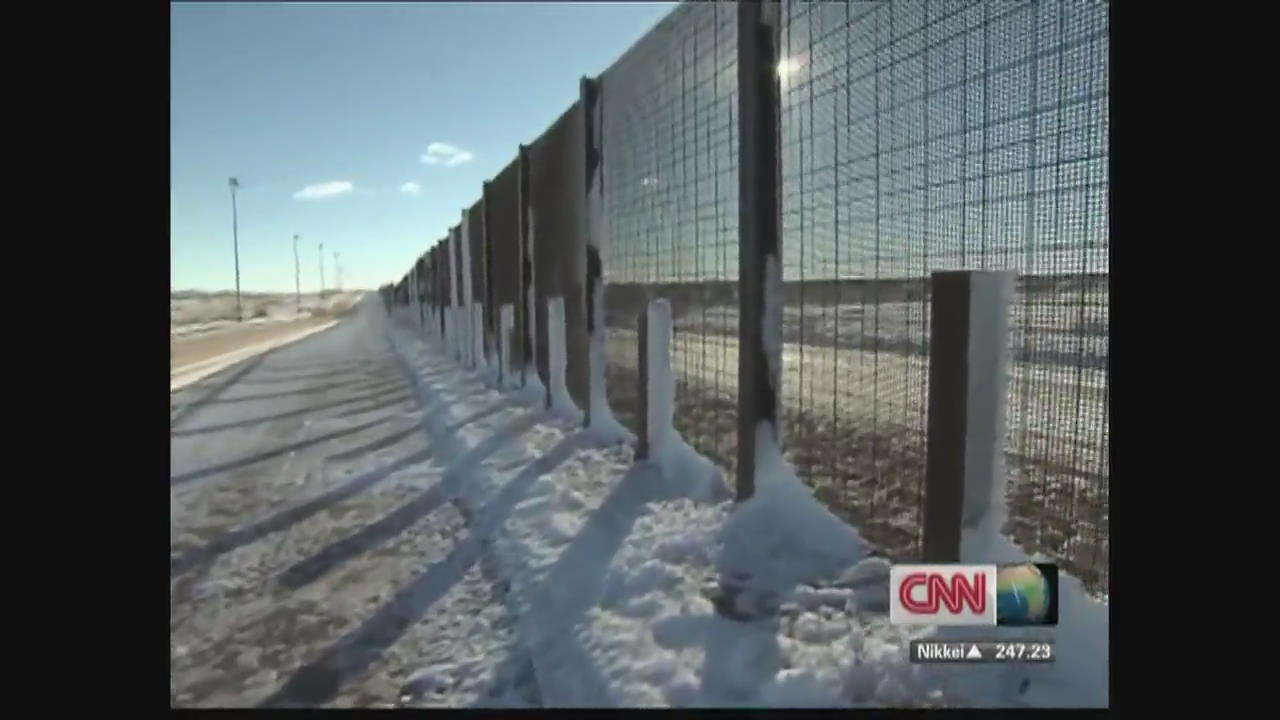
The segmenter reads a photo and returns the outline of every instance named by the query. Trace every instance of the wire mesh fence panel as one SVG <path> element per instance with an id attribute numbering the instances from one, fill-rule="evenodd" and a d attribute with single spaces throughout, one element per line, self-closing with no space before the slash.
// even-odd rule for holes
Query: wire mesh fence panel
<path id="1" fill-rule="evenodd" d="M 926 273 L 919 154 L 921 77 L 915 5 L 785 3 L 781 43 L 783 268 L 786 302 L 784 311 L 783 418 L 788 429 L 787 454 L 821 499 L 853 523 L 883 553 L 898 560 L 912 557 L 918 550 L 925 445 L 923 391 L 927 375 L 923 357 L 910 351 L 927 337 L 920 310 L 925 302 Z"/>
<path id="2" fill-rule="evenodd" d="M 1109 326 L 1108 269 L 1108 11 L 1106 3 L 1058 3 L 1035 5 L 988 23 L 988 144 L 1006 155 L 993 171 L 993 197 L 1010 197 L 1007 222 L 999 214 L 992 227 L 1021 222 L 1025 240 L 1006 263 L 1024 272 L 1015 310 L 1017 317 L 1009 447 L 1011 517 L 1008 530 L 1022 545 L 1059 558 L 1092 589 L 1107 592 L 1109 559 L 1109 466 L 1106 453 L 1109 376 L 1106 369 Z M 1019 43 L 998 41 L 1016 35 L 1026 38 Z"/>
<path id="3" fill-rule="evenodd" d="M 584 229 L 585 179 L 585 127 L 581 103 L 574 102 L 530 147 L 534 258 L 534 283 L 538 306 L 535 311 L 537 338 L 537 365 L 544 383 L 550 384 L 548 343 L 552 337 L 546 303 L 549 298 L 565 298 L 565 314 L 562 341 L 565 345 L 565 387 L 579 409 L 586 409 L 588 401 L 587 347 L 584 292 L 586 253 Z"/>
<path id="4" fill-rule="evenodd" d="M 513 160 L 488 185 L 485 194 L 486 221 L 492 261 L 491 266 L 493 289 L 494 316 L 500 318 L 501 306 L 512 305 L 513 328 L 520 328 L 525 308 L 520 299 L 520 252 L 518 218 L 518 164 Z M 519 358 L 523 357 L 523 336 L 519 331 L 511 333 L 507 341 L 512 354 L 507 360 L 506 372 L 514 376 L 519 374 L 520 367 Z M 500 331 L 501 325 L 493 324 Z M 501 348 L 501 337 L 497 345 Z"/>
<path id="5" fill-rule="evenodd" d="M 905 0 L 891 3 L 784 3 L 781 56 L 784 265 L 786 292 L 783 404 L 789 456 L 823 499 L 891 557 L 908 558 L 918 555 L 924 452 L 930 272 L 944 269 L 1013 269 L 1021 273 L 1016 302 L 1008 445 L 1010 534 L 1028 550 L 1054 556 L 1090 587 L 1105 590 L 1107 561 L 1107 173 L 1107 4 L 1098 2 L 982 2 Z"/>
<path id="6" fill-rule="evenodd" d="M 671 300 L 675 327 L 670 358 L 676 382 L 676 428 L 691 445 L 730 471 L 736 466 L 738 279 L 737 73 L 737 8 L 728 2 L 680 5 L 602 75 L 603 112 L 603 201 L 607 236 L 601 250 L 605 282 L 609 359 L 605 380 L 616 415 L 629 427 L 636 430 L 637 354 L 636 317 L 653 297 Z"/>

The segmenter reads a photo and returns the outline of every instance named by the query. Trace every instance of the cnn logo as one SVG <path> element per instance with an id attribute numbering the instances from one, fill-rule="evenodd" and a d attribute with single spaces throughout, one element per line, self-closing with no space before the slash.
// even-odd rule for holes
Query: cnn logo
<path id="1" fill-rule="evenodd" d="M 902 625 L 962 625 L 995 626 L 997 622 L 997 567 L 993 565 L 934 564 L 930 565 L 893 565 L 890 570 L 890 623 Z"/>

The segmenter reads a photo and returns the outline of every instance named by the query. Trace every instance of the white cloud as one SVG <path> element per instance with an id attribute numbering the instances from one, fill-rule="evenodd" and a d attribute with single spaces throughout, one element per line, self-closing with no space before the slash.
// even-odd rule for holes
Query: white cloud
<path id="1" fill-rule="evenodd" d="M 299 200 L 311 200 L 328 198 L 354 191 L 354 187 L 352 183 L 345 181 L 330 181 L 324 183 L 308 186 L 294 193 L 293 198 Z"/>
<path id="2" fill-rule="evenodd" d="M 442 165 L 446 167 L 454 167 L 470 161 L 474 158 L 474 153 L 443 142 L 432 142 L 428 147 L 426 153 L 420 157 L 421 162 L 428 165 Z"/>
<path id="3" fill-rule="evenodd" d="M 446 167 L 451 167 L 471 161 L 474 157 L 472 153 L 468 151 L 461 151 L 445 162 Z"/>
<path id="4" fill-rule="evenodd" d="M 409 195 L 418 195 L 422 187 L 417 182 L 407 182 L 401 185 L 399 189 L 401 193 Z"/>

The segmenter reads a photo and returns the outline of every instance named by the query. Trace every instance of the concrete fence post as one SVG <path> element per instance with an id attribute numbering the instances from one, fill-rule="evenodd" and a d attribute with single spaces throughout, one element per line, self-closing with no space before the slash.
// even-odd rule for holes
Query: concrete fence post
<path id="1" fill-rule="evenodd" d="M 568 329 L 566 319 L 565 300 L 562 296 L 546 298 L 546 306 L 547 329 L 546 334 L 548 361 L 548 407 L 563 408 L 573 401 L 569 396 L 567 384 L 568 348 Z"/>
<path id="2" fill-rule="evenodd" d="M 1004 271 L 949 271 L 932 273 L 931 284 L 925 493 L 923 507 L 922 561 L 933 563 L 960 562 L 962 530 L 977 528 L 992 510 L 993 504 L 1003 502 L 1004 471 L 1003 461 L 1007 407 L 1011 313 L 1016 274 Z"/>
<path id="3" fill-rule="evenodd" d="M 782 338 L 780 297 L 767 297 L 770 288 L 781 294 L 781 241 L 779 135 L 780 99 L 777 69 L 777 44 L 780 26 L 778 2 L 738 2 L 738 50 L 739 210 L 739 262 L 740 308 L 739 394 L 736 499 L 744 502 L 754 494 L 757 430 L 762 423 L 768 425 L 775 441 L 781 440 L 777 413 L 781 358 L 780 342 L 766 343 L 766 338 Z"/>

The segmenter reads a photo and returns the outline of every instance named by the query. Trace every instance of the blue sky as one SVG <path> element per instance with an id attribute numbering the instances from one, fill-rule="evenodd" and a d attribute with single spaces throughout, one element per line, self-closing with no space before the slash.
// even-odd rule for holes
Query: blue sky
<path id="1" fill-rule="evenodd" d="M 334 284 L 333 251 L 341 252 L 344 287 L 373 287 L 394 280 L 478 198 L 483 184 L 514 158 L 518 143 L 532 141 L 577 98 L 579 77 L 600 73 L 670 10 L 672 3 L 610 3 L 342 4 L 171 4 L 171 289 L 228 289 L 234 287 L 229 177 L 237 177 L 241 282 L 245 291 L 292 291 L 294 283 L 292 236 L 299 233 L 303 291 L 316 289 L 319 272 L 318 244 L 324 242 L 325 281 Z"/>

